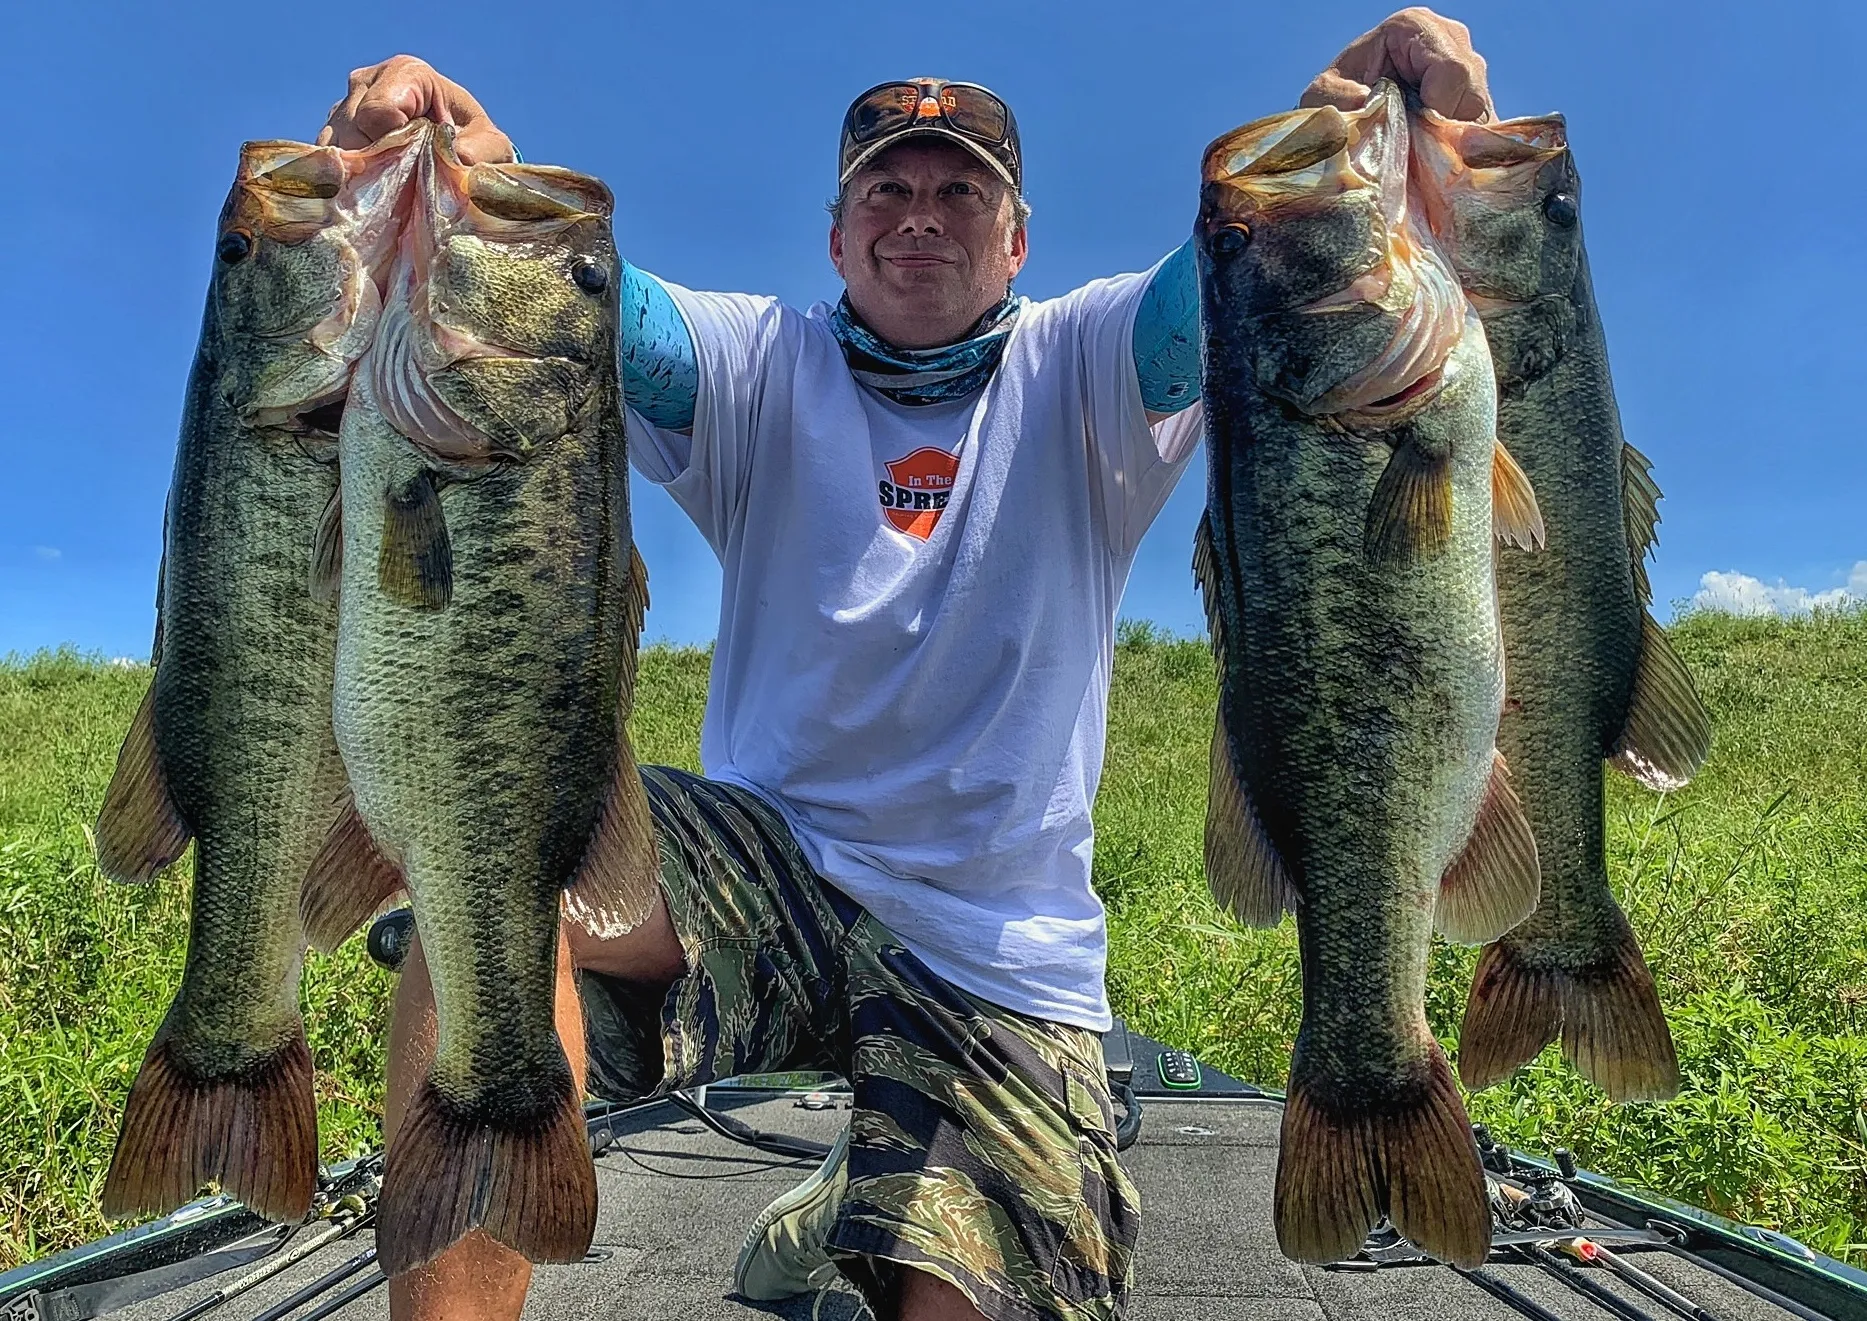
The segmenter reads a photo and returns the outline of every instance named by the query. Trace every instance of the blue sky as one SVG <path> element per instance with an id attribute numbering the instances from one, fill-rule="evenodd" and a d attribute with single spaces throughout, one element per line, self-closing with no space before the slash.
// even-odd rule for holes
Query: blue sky
<path id="1" fill-rule="evenodd" d="M 769 292 L 805 304 L 837 290 L 824 250 L 836 122 L 851 95 L 883 78 L 928 73 L 987 82 L 1013 103 L 1024 131 L 1034 254 L 1019 288 L 1041 298 L 1105 273 L 1142 268 L 1183 240 L 1196 207 L 1198 154 L 1212 136 L 1288 105 L 1341 45 L 1382 16 L 1385 6 L 1359 3 L 1017 3 L 609 4 L 155 5 L 39 2 L 0 13 L 0 50 L 7 50 L 11 197 L 0 213 L 0 456 L 0 654 L 66 643 L 115 656 L 147 653 L 164 492 L 211 253 L 214 219 L 243 139 L 313 136 L 351 67 L 410 50 L 472 88 L 531 159 L 595 172 L 615 186 L 622 249 L 639 265 L 690 286 Z M 1860 245 L 1867 228 L 1854 54 L 1867 47 L 1860 7 L 1834 3 L 1648 5 L 1577 0 L 1559 7 L 1485 2 L 1448 6 L 1473 27 L 1504 114 L 1565 111 L 1585 181 L 1589 245 L 1629 437 L 1652 457 L 1666 497 L 1654 586 L 1662 603 L 1702 593 L 1740 608 L 1787 609 L 1866 587 L 1867 447 L 1858 395 L 1867 381 Z M 638 482 L 638 536 L 654 577 L 650 636 L 697 642 L 713 634 L 719 575 L 709 552 L 666 497 Z M 1189 633 L 1200 627 L 1187 564 L 1204 481 L 1186 480 L 1142 549 L 1123 611 Z"/>

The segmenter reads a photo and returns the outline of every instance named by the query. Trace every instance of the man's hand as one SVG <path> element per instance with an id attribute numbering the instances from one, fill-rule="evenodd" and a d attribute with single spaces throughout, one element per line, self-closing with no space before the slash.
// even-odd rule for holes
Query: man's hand
<path id="1" fill-rule="evenodd" d="M 1347 110 L 1364 106 L 1372 85 L 1385 76 L 1418 90 L 1423 105 L 1453 119 L 1484 121 L 1497 117 L 1488 90 L 1485 61 L 1473 48 L 1468 27 L 1424 7 L 1413 7 L 1399 11 L 1351 43 L 1308 87 L 1299 104 L 1304 107 L 1331 105 Z"/>
<path id="2" fill-rule="evenodd" d="M 424 61 L 409 55 L 398 55 L 380 63 L 353 71 L 349 76 L 349 93 L 332 107 L 327 124 L 318 134 L 317 143 L 347 149 L 362 148 L 419 117 L 453 125 L 457 130 L 455 149 L 464 164 L 513 161 L 512 141 L 492 123 L 476 99 L 462 87 L 444 77 Z"/>

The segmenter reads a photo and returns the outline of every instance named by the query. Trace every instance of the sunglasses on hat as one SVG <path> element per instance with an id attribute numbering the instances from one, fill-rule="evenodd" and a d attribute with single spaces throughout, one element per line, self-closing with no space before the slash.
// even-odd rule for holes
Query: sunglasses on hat
<path id="1" fill-rule="evenodd" d="M 895 140 L 916 133 L 932 133 L 958 140 L 1017 189 L 1021 189 L 1021 166 L 1016 122 L 1004 100 L 979 84 L 924 78 L 879 84 L 857 97 L 845 114 L 839 154 L 839 180 L 845 182 L 859 168 Z"/>

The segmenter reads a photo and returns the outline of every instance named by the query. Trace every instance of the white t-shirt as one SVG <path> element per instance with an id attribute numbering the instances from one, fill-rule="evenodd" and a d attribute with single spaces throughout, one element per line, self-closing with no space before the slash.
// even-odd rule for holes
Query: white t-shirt
<path id="1" fill-rule="evenodd" d="M 1149 276 L 1128 274 L 1023 307 L 990 383 L 965 400 L 919 407 L 896 404 L 853 380 L 822 303 L 802 314 L 769 298 L 669 289 L 696 342 L 700 383 L 691 439 L 628 414 L 633 464 L 672 494 L 716 550 L 724 570 L 723 597 L 700 752 L 707 775 L 755 790 L 779 810 L 820 875 L 876 915 L 936 973 L 981 998 L 1026 1014 L 1100 1030 L 1107 1029 L 1105 910 L 1091 888 L 1091 807 L 1102 764 L 1115 618 L 1136 547 L 1182 472 L 1200 434 L 1198 405 L 1149 429 L 1132 354 L 1131 328 Z"/>

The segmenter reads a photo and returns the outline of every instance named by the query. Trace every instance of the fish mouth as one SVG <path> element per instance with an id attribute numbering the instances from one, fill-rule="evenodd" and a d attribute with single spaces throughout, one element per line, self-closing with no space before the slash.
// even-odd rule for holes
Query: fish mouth
<path id="1" fill-rule="evenodd" d="M 391 427 L 438 461 L 469 467 L 524 457 L 549 438 L 517 416 L 507 417 L 464 376 L 516 378 L 531 369 L 534 380 L 580 369 L 572 360 L 501 343 L 485 328 L 468 324 L 435 274 L 453 238 L 467 235 L 491 245 L 532 243 L 597 216 L 607 218 L 614 201 L 599 181 L 548 167 L 467 166 L 454 153 L 452 128 L 439 125 L 421 153 L 384 288 L 383 306 L 376 336 L 364 360 L 373 396 Z"/>
<path id="2" fill-rule="evenodd" d="M 1340 248 L 1334 259 L 1345 282 L 1330 293 L 1265 313 L 1291 329 L 1308 321 L 1315 330 L 1294 332 L 1305 342 L 1344 315 L 1366 327 L 1355 340 L 1357 358 L 1330 362 L 1320 371 L 1305 363 L 1270 389 L 1309 416 L 1326 417 L 1347 413 L 1384 417 L 1413 407 L 1436 390 L 1443 368 L 1465 331 L 1467 304 L 1449 262 L 1409 195 L 1410 126 L 1402 95 L 1391 81 L 1377 83 L 1362 108 L 1346 112 L 1328 107 L 1276 116 L 1234 131 L 1209 146 L 1204 160 L 1205 202 L 1201 219 L 1209 233 L 1230 223 L 1248 232 L 1254 224 L 1307 223 L 1327 207 L 1348 213 L 1362 235 L 1356 246 Z"/>

